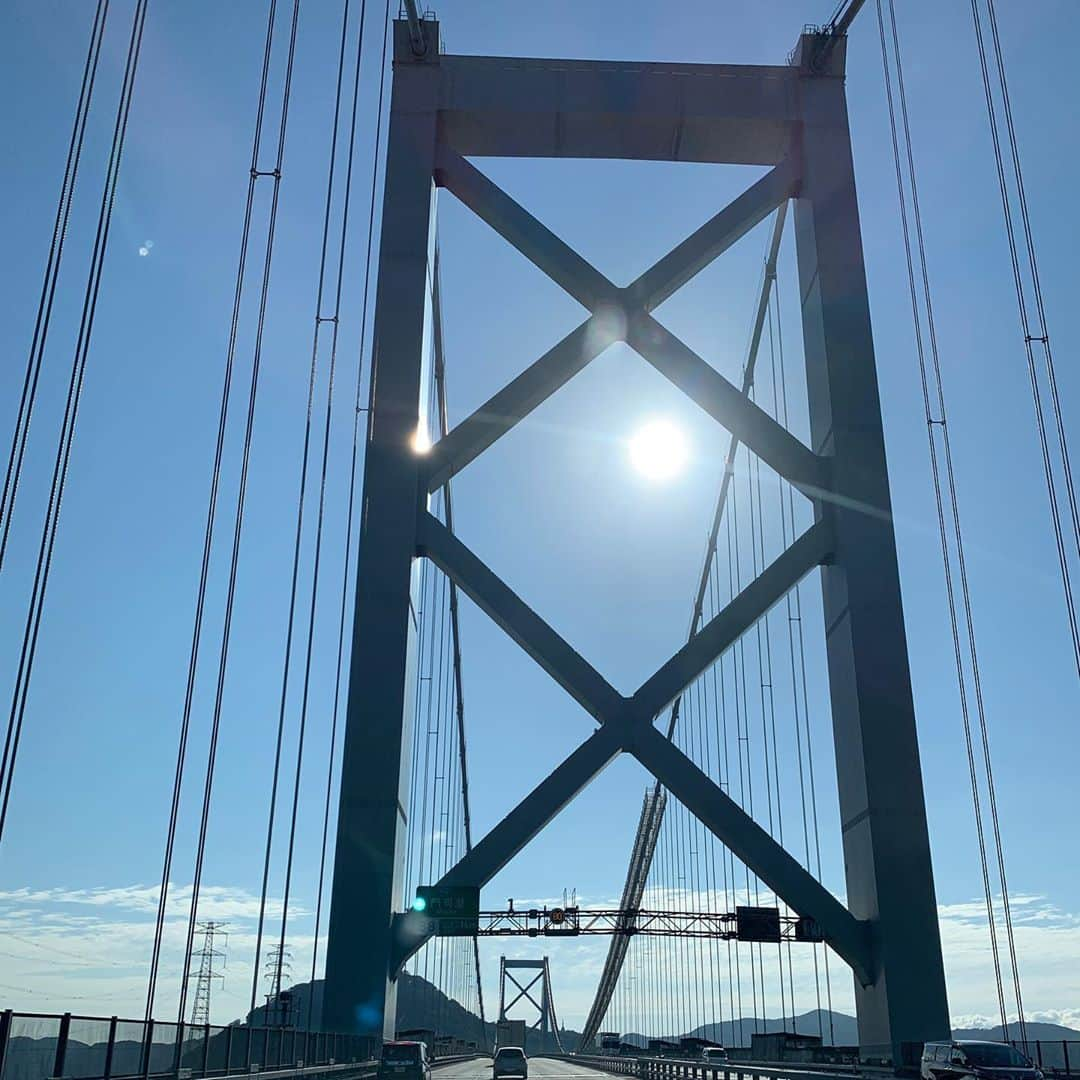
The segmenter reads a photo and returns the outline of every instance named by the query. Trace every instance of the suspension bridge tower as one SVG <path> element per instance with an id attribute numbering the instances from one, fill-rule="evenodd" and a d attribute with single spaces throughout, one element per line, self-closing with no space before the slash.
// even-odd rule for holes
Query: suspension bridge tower
<path id="1" fill-rule="evenodd" d="M 845 38 L 805 34 L 788 66 L 757 66 L 559 61 L 440 54 L 437 22 L 401 20 L 395 24 L 394 72 L 383 208 L 353 643 L 322 1023 L 327 1030 L 393 1034 L 397 973 L 431 932 L 404 915 L 403 880 L 407 819 L 418 562 L 430 559 L 598 722 L 594 732 L 441 879 L 446 886 L 483 887 L 619 753 L 630 753 L 797 914 L 811 918 L 853 974 L 862 1053 L 900 1064 L 920 1042 L 950 1034 L 844 87 Z M 812 502 L 815 522 L 630 697 L 621 695 L 428 511 L 428 498 L 612 343 L 626 343 Z M 846 884 L 843 904 L 653 725 L 658 714 L 800 580 L 820 566 Z M 414 448 L 428 389 L 436 196 L 445 187 L 558 283 L 590 312 L 585 322 L 423 455 Z M 470 161 L 490 156 L 633 159 L 766 166 L 768 173 L 627 287 L 613 284 L 487 179 Z M 661 325 L 650 312 L 750 230 L 793 199 L 811 440 L 805 445 Z"/>

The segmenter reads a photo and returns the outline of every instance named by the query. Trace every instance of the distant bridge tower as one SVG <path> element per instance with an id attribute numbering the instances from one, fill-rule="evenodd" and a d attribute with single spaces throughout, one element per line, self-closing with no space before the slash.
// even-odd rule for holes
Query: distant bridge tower
<path id="1" fill-rule="evenodd" d="M 503 955 L 500 959 L 499 999 L 499 1022 L 507 1021 L 507 1012 L 524 998 L 537 1010 L 537 1018 L 527 1027 L 540 1033 L 542 1051 L 563 1050 L 551 992 L 549 959 L 508 959 Z M 537 972 L 532 978 L 521 983 L 511 972 L 520 970 Z M 518 992 L 507 1002 L 507 982 Z M 539 982 L 538 1000 L 534 989 Z"/>
<path id="2" fill-rule="evenodd" d="M 352 652 L 322 1024 L 330 1030 L 393 1034 L 397 974 L 432 931 L 403 910 L 406 840 L 418 558 L 429 558 L 598 722 L 584 742 L 446 873 L 442 885 L 484 886 L 617 755 L 629 752 L 792 910 L 816 921 L 827 943 L 852 969 L 862 1052 L 900 1064 L 922 1041 L 948 1037 L 950 1031 L 844 87 L 845 41 L 804 33 L 791 65 L 747 66 L 472 57 L 441 54 L 437 22 L 395 23 L 394 79 L 388 138 Z M 427 510 L 429 496 L 618 340 L 625 342 L 811 502 L 815 523 L 629 697 L 620 693 Z M 843 905 L 653 725 L 655 717 L 807 574 L 820 566 L 846 883 Z M 436 194 L 445 187 L 591 312 L 582 324 L 422 455 L 416 451 L 418 428 L 425 425 L 435 299 L 432 292 Z M 768 166 L 768 173 L 628 286 L 614 285 L 470 163 L 489 156 L 687 161 Z M 747 232 L 793 198 L 811 445 L 795 437 L 652 316 L 652 311 Z"/>

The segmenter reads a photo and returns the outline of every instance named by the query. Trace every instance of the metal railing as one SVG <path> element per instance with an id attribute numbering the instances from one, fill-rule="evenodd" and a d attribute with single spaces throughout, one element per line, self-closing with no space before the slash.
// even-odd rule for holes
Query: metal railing
<path id="1" fill-rule="evenodd" d="M 568 1055 L 563 1059 L 614 1074 L 635 1076 L 643 1080 L 754 1080 L 759 1077 L 768 1080 L 800 1080 L 805 1077 L 815 1080 L 852 1080 L 853 1070 L 817 1068 L 800 1063 L 786 1066 L 780 1063 L 763 1064 L 731 1060 L 724 1062 L 707 1062 L 700 1060 L 639 1056 L 608 1057 L 581 1055 Z"/>
<path id="2" fill-rule="evenodd" d="M 0 1080 L 148 1080 L 168 1077 L 178 1080 L 257 1073 L 300 1074 L 373 1071 L 383 1041 L 376 1037 L 278 1027 L 196 1025 L 64 1014 L 17 1013 L 10 1010 L 0 1013 Z"/>
<path id="3" fill-rule="evenodd" d="M 736 1059 L 734 1051 L 731 1060 L 720 1062 L 634 1055 L 621 1056 L 587 1055 L 551 1055 L 614 1074 L 635 1076 L 643 1080 L 767 1080 L 851 1080 L 854 1075 L 868 1076 L 882 1073 L 880 1069 L 804 1063 L 757 1062 Z M 1036 1040 L 1025 1042 L 1013 1040 L 1010 1044 L 1034 1062 L 1048 1077 L 1080 1077 L 1080 1041 Z"/>
<path id="4" fill-rule="evenodd" d="M 1010 1044 L 1034 1062 L 1043 1072 L 1059 1076 L 1080 1076 L 1080 1040 L 1042 1040 L 1020 1041 L 1012 1040 Z"/>

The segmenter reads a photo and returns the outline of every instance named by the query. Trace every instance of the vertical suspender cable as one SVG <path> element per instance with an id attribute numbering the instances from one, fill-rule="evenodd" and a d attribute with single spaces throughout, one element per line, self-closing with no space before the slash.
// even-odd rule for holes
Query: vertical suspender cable
<path id="1" fill-rule="evenodd" d="M 0 804 L 0 842 L 6 821 L 45 599 L 88 358 L 129 117 L 146 15 L 147 0 L 139 0 L 135 9 L 89 270 L 83 299 L 82 310 L 44 524 L 24 631 L 0 771 L 3 792 Z"/>
<path id="2" fill-rule="evenodd" d="M 352 441 L 349 490 L 346 514 L 346 532 L 343 566 L 331 731 L 331 742 L 326 781 L 315 931 L 315 943 L 312 960 L 312 982 L 316 971 L 318 940 L 324 890 L 326 862 L 342 676 L 350 563 L 352 559 L 352 538 L 354 518 L 359 439 L 359 422 L 362 411 L 360 406 L 363 375 L 363 357 L 366 338 L 378 173 L 380 161 L 390 1 L 386 0 L 383 22 L 383 34 L 378 101 L 371 176 L 371 191 L 364 268 L 364 278 Z"/>
<path id="3" fill-rule="evenodd" d="M 261 142 L 267 95 L 276 1 L 271 0 L 265 40 L 246 200 L 219 414 L 219 419 L 207 511 L 199 581 L 191 642 L 169 820 L 163 858 L 163 865 L 145 1006 L 145 1019 L 151 1019 L 155 999 L 181 792 L 185 769 L 196 674 L 198 666 L 222 464 L 234 366 L 240 307 L 250 238 L 258 155 Z"/>
<path id="4" fill-rule="evenodd" d="M 1009 150 L 1035 307 L 1035 325 L 1033 329 L 1021 267 L 1011 196 L 1006 178 L 997 115 L 990 80 L 985 41 L 977 0 L 971 2 L 983 84 L 1022 333 L 1023 337 L 1054 531 L 1062 578 L 1062 583 L 1077 669 L 1080 674 L 1080 621 L 1077 614 L 1070 569 L 1070 555 L 1064 534 L 1035 355 L 1035 343 L 1041 343 L 1058 443 L 1059 462 L 1073 529 L 1073 546 L 1080 557 L 1080 520 L 1049 334 L 1017 140 L 993 0 L 986 1 Z"/>
<path id="5" fill-rule="evenodd" d="M 323 434 L 313 572 L 312 576 L 292 808 L 286 866 L 278 956 L 284 956 L 299 794 L 307 715 L 319 575 L 321 563 L 326 483 L 334 394 L 341 293 L 356 132 L 360 71 L 363 45 L 364 3 L 361 7 L 352 94 L 342 216 L 337 244 L 335 301 L 332 316 L 323 313 L 329 259 L 330 228 L 337 170 L 338 144 L 350 6 L 349 0 L 345 0 L 343 7 L 320 254 L 320 266 L 315 307 L 305 428 L 299 486 L 289 608 L 273 778 L 270 802 L 254 966 L 258 970 L 264 927 L 277 791 L 291 660 L 313 409 L 321 329 L 325 323 L 332 328 Z"/>
<path id="6" fill-rule="evenodd" d="M 323 273 L 321 268 L 313 341 L 313 358 L 317 349 L 319 326 L 328 323 L 331 327 L 331 336 L 326 407 L 323 423 L 319 492 L 315 536 L 315 554 L 309 602 L 309 616 L 306 634 L 304 671 L 300 711 L 300 718 L 283 897 L 280 944 L 284 948 L 290 895 L 307 716 L 310 693 L 318 590 L 320 576 L 327 479 L 344 273 L 354 159 L 366 0 L 362 0 L 350 116 L 350 123 L 342 211 L 337 257 L 333 314 L 327 317 L 322 313 Z M 336 160 L 337 130 L 337 111 L 340 101 L 344 52 L 347 31 L 349 4 L 345 1 L 343 19 L 343 28 L 335 104 L 335 116 L 330 166 L 328 174 L 326 212 L 322 249 L 322 261 L 325 266 L 329 220 Z"/>
<path id="7" fill-rule="evenodd" d="M 64 171 L 32 337 L 0 503 L 0 569 L 3 565 L 15 501 L 21 476 L 30 426 L 50 324 L 73 198 L 82 152 L 108 10 L 108 0 L 98 0 L 96 7 Z"/>
<path id="8" fill-rule="evenodd" d="M 240 480 L 234 508 L 235 515 L 222 637 L 219 653 L 214 705 L 195 864 L 184 959 L 183 981 L 180 990 L 180 1021 L 184 1014 L 193 940 L 204 861 L 212 794 L 235 597 L 254 421 L 278 207 L 296 46 L 299 0 L 294 0 L 274 169 L 268 173 L 273 182 L 266 246 L 262 270 L 259 305 L 242 453 Z"/>
<path id="9" fill-rule="evenodd" d="M 462 790 L 463 835 L 466 852 L 473 850 L 464 717 L 464 702 L 457 584 L 450 578 L 449 587 L 450 618 L 453 655 L 455 706 L 458 740 L 458 751 Z M 445 436 L 449 429 L 449 424 L 445 377 L 445 343 L 443 333 L 441 298 L 441 280 L 439 250 L 436 245 L 433 281 L 434 340 L 434 374 L 436 386 L 440 438 Z M 473 943 L 476 989 L 480 1021 L 484 1024 L 484 1010 L 478 941 L 474 935 Z M 443 487 L 444 513 L 446 528 L 453 534 L 454 526 L 450 480 Z"/>
<path id="10" fill-rule="evenodd" d="M 970 718 L 953 571 L 935 434 L 939 432 L 945 463 L 945 495 L 949 500 L 952 545 L 955 549 L 967 647 L 991 807 L 999 877 L 1003 894 L 1004 916 L 1020 1022 L 1023 1018 L 1011 915 L 1008 900 L 1003 851 L 998 820 L 986 722 L 951 451 L 918 196 L 895 13 L 892 0 L 889 5 L 911 201 L 918 246 L 918 260 L 929 339 L 938 416 L 934 418 L 930 396 L 929 377 L 921 331 L 914 264 L 903 183 L 900 150 L 892 92 L 881 0 L 877 0 L 878 16 L 913 317 L 930 452 L 964 730 L 998 999 L 1003 1030 L 1007 1020 L 996 924 Z"/>

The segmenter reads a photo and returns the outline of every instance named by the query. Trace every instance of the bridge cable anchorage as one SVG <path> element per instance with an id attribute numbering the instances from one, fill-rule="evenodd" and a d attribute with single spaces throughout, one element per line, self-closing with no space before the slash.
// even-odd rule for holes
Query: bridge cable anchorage
<path id="1" fill-rule="evenodd" d="M 819 27 L 807 27 L 807 32 L 813 32 L 816 36 L 816 47 L 810 62 L 811 68 L 816 72 L 824 71 L 827 66 L 829 58 L 838 41 L 845 35 L 864 4 L 866 0 L 839 0 L 828 20 Z"/>
<path id="2" fill-rule="evenodd" d="M 100 204 L 60 432 L 58 438 L 48 501 L 27 612 L 0 767 L 0 843 L 4 833 L 48 583 L 80 405 L 114 207 L 120 167 L 125 142 L 142 42 L 148 0 L 138 0 L 135 7 Z M 85 116 L 75 124 L 81 127 L 86 123 Z M 96 53 L 100 46 L 100 41 L 90 49 Z M 27 414 L 24 427 L 30 422 Z"/>
<path id="3" fill-rule="evenodd" d="M 239 482 L 234 509 L 234 522 L 221 643 L 218 653 L 216 687 L 207 761 L 184 958 L 184 977 L 180 991 L 180 1022 L 185 1011 L 187 979 L 191 962 L 191 951 L 198 906 L 209 821 L 231 633 L 255 414 L 278 209 L 295 57 L 300 0 L 293 0 L 288 53 L 284 74 L 270 209 L 266 232 L 266 248 L 262 267 L 250 382 L 249 386 Z M 230 355 L 234 352 L 246 248 L 249 219 L 245 211 L 245 230 L 229 346 Z M 261 93 L 257 129 L 261 131 L 265 96 Z M 270 19 L 272 23 L 277 0 L 271 0 Z M 258 182 L 254 177 L 249 180 L 249 185 Z"/>
<path id="4" fill-rule="evenodd" d="M 887 0 L 903 135 L 898 134 L 882 0 L 876 0 L 886 90 L 917 354 L 927 430 L 961 710 L 999 1008 L 1003 1030 L 1007 1030 L 1006 1005 L 993 896 L 971 719 L 965 661 L 971 670 L 971 680 L 989 798 L 996 857 L 1015 998 L 1021 1025 L 1023 1021 L 1022 999 L 989 742 L 966 565 L 965 548 L 959 512 L 927 262 L 897 26 L 893 0 Z M 909 200 L 915 231 L 918 255 L 914 255 L 908 209 Z M 925 317 L 931 361 L 928 368 L 922 326 Z M 907 169 L 907 192 L 904 185 L 904 170 L 901 160 L 901 140 Z M 916 282 L 916 260 L 924 309 L 920 313 L 919 292 Z M 944 463 L 944 480 L 939 455 L 939 444 Z M 938 407 L 935 417 L 932 402 Z"/>
<path id="5" fill-rule="evenodd" d="M 65 244 L 76 182 L 80 164 L 108 10 L 108 0 L 97 0 L 67 154 L 29 352 L 0 502 L 0 570 L 3 565 L 28 439 L 30 423 L 35 403 L 44 354 L 48 340 L 53 306 Z"/>
<path id="6" fill-rule="evenodd" d="M 170 810 L 163 856 L 163 865 L 146 997 L 145 1020 L 151 1020 L 155 998 L 177 826 L 181 791 L 185 772 L 196 675 L 199 659 L 219 489 L 238 328 L 240 300 L 243 287 L 250 233 L 256 179 L 255 175 L 267 95 L 276 1 L 272 0 L 268 17 L 249 176 L 232 314 L 209 495 L 193 627 Z"/>
<path id="7" fill-rule="evenodd" d="M 363 358 L 366 345 L 378 175 L 381 156 L 389 23 L 389 0 L 386 0 L 383 16 L 383 32 L 379 87 L 370 178 L 370 196 L 364 264 L 358 355 L 346 519 L 346 530 L 341 577 L 341 588 L 330 742 L 326 777 L 312 961 L 311 982 L 315 980 L 326 871 L 326 860 L 338 731 L 350 577 L 357 483 L 360 415 L 369 411 L 360 406 L 364 371 Z M 361 17 L 361 35 L 363 30 L 366 0 L 362 0 Z M 313 996 L 309 996 L 309 1030 L 311 1026 Z M 359 68 L 361 44 L 358 44 L 357 63 Z"/>
<path id="8" fill-rule="evenodd" d="M 991 85 L 986 43 L 977 0 L 970 1 L 980 62 L 980 67 L 1017 303 L 1020 326 L 1024 345 L 1051 515 L 1060 566 L 1062 585 L 1077 670 L 1080 675 L 1080 618 L 1077 614 L 1070 563 L 1080 556 L 1080 518 L 1051 345 L 1031 222 L 994 2 L 985 0 L 996 72 L 1016 199 L 1016 207 L 1006 176 L 997 108 Z M 1036 361 L 1035 343 L 1040 344 L 1057 441 L 1057 460 L 1048 438 L 1042 389 Z M 1071 547 L 1065 540 L 1057 483 L 1064 488 L 1073 533 Z M 1028 296 L 1015 232 L 1018 209 L 1031 291 Z M 1061 472 L 1060 482 L 1054 472 Z"/>

